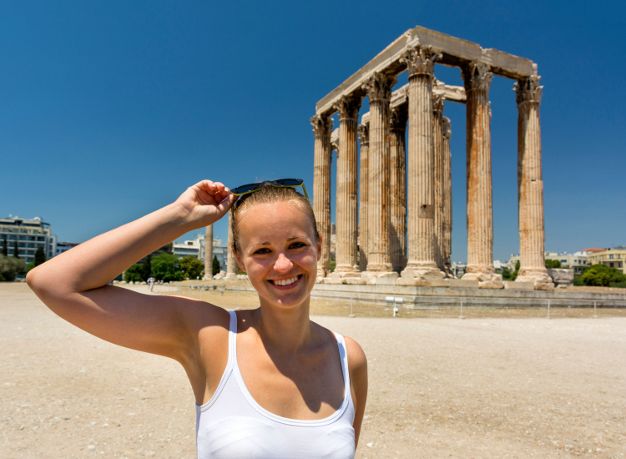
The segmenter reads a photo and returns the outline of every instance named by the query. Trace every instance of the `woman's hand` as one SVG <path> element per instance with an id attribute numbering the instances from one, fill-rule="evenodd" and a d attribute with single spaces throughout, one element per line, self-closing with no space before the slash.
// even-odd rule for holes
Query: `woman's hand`
<path id="1" fill-rule="evenodd" d="M 229 209 L 236 199 L 236 198 L 224 184 L 207 180 L 203 180 L 191 186 L 183 193 L 179 197 L 175 202 L 185 210 L 187 214 L 186 218 L 190 226 L 197 228 L 209 225 L 220 219 Z"/>

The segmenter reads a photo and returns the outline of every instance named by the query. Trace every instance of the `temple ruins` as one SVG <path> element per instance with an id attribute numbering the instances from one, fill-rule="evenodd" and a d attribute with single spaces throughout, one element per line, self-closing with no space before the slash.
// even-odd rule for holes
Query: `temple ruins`
<path id="1" fill-rule="evenodd" d="M 493 267 L 493 245 L 490 114 L 489 88 L 493 74 L 513 79 L 518 111 L 518 187 L 520 254 L 520 270 L 516 282 L 531 284 L 536 289 L 551 289 L 553 284 L 544 263 L 544 220 L 539 107 L 542 90 L 536 64 L 529 60 L 421 27 L 415 27 L 400 36 L 360 69 L 319 101 L 312 122 L 314 134 L 314 209 L 323 241 L 322 255 L 318 268 L 318 282 L 334 284 L 438 285 L 460 283 L 451 274 L 452 219 L 451 204 L 450 120 L 442 115 L 447 101 L 464 103 L 466 108 L 467 202 L 467 267 L 461 281 L 464 286 L 474 285 L 484 288 L 502 288 L 503 282 Z M 330 273 L 331 193 L 331 156 L 334 149 L 337 155 L 335 216 L 336 234 L 335 269 Z M 465 87 L 447 85 L 434 78 L 434 64 L 460 67 Z M 409 84 L 391 92 L 398 75 L 407 71 Z M 368 97 L 369 111 L 358 118 L 362 100 Z M 333 143 L 333 114 L 339 115 Z"/>

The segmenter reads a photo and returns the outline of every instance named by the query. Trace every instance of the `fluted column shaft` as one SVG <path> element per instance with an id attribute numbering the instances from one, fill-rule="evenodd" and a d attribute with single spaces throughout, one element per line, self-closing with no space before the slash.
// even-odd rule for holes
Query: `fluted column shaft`
<path id="1" fill-rule="evenodd" d="M 442 117 L 442 139 L 443 161 L 443 225 L 443 252 L 442 257 L 443 259 L 444 271 L 450 275 L 452 271 L 451 268 L 452 232 L 452 186 L 451 163 L 451 155 L 450 144 L 451 128 L 450 119 L 446 117 Z"/>
<path id="2" fill-rule="evenodd" d="M 402 60 L 406 63 L 409 77 L 408 100 L 408 178 L 408 247 L 407 251 L 408 259 L 406 267 L 402 273 L 402 277 L 415 278 L 432 275 L 443 277 L 435 262 L 434 215 L 434 164 L 432 88 L 434 61 L 439 57 L 428 49 L 419 47 L 408 50 Z"/>
<path id="3" fill-rule="evenodd" d="M 367 267 L 367 248 L 368 240 L 367 236 L 368 222 L 368 191 L 369 179 L 368 170 L 369 164 L 368 160 L 369 144 L 369 124 L 364 124 L 359 127 L 360 153 L 359 190 L 359 221 L 358 230 L 359 252 L 359 267 L 361 271 L 365 271 Z"/>
<path id="4" fill-rule="evenodd" d="M 470 279 L 483 280 L 482 275 L 488 275 L 494 272 L 493 265 L 492 184 L 491 159 L 490 111 L 489 92 L 492 74 L 486 64 L 476 63 L 470 63 L 463 71 L 467 102 L 467 219 L 468 256 L 465 278 Z"/>
<path id="5" fill-rule="evenodd" d="M 206 226 L 205 231 L 204 271 L 204 279 L 212 279 L 212 272 L 213 250 L 213 224 Z"/>
<path id="6" fill-rule="evenodd" d="M 552 284 L 545 266 L 544 253 L 544 216 L 542 170 L 541 161 L 541 138 L 539 116 L 539 110 L 542 88 L 539 84 L 539 77 L 534 76 L 516 82 L 515 89 L 517 94 L 518 114 L 518 195 L 520 246 L 520 269 L 518 277 L 520 281 L 531 280 Z"/>
<path id="7" fill-rule="evenodd" d="M 391 110 L 389 143 L 390 153 L 390 212 L 391 216 L 390 235 L 390 253 L 393 271 L 399 272 L 406 266 L 406 246 L 405 242 L 406 236 L 406 159 L 405 138 L 407 114 L 407 106 L 403 104 Z"/>
<path id="8" fill-rule="evenodd" d="M 370 105 L 369 150 L 368 155 L 369 166 L 368 171 L 369 186 L 368 197 L 368 243 L 367 268 L 368 272 L 382 273 L 391 272 L 391 267 L 388 238 L 389 212 L 389 147 L 387 139 L 389 126 L 389 106 L 391 89 L 395 78 L 377 72 L 365 84 L 369 99 Z"/>
<path id="9" fill-rule="evenodd" d="M 353 274 L 358 272 L 357 259 L 357 216 L 358 212 L 357 195 L 357 120 L 360 103 L 360 96 L 349 96 L 341 98 L 336 107 L 339 114 L 339 144 L 337 166 L 336 215 L 336 267 L 334 273 L 341 275 Z"/>
<path id="10" fill-rule="evenodd" d="M 226 277 L 229 278 L 235 277 L 237 271 L 236 264 L 236 260 L 233 249 L 233 243 L 232 220 L 232 211 L 228 211 L 228 215 L 227 252 L 227 273 Z"/>
<path id="11" fill-rule="evenodd" d="M 330 222 L 330 187 L 331 151 L 330 138 L 332 123 L 329 116 L 316 115 L 311 120 L 314 133 L 314 173 L 313 196 L 313 207 L 318 227 L 318 231 L 322 239 L 321 255 L 318 265 L 318 277 L 324 277 L 328 273 L 330 257 L 330 235 L 331 231 Z"/>
<path id="12" fill-rule="evenodd" d="M 433 98 L 433 132 L 434 154 L 434 228 L 435 250 L 435 259 L 437 266 L 440 270 L 444 270 L 443 258 L 444 232 L 444 176 L 443 125 L 443 115 L 444 97 L 440 95 Z"/>

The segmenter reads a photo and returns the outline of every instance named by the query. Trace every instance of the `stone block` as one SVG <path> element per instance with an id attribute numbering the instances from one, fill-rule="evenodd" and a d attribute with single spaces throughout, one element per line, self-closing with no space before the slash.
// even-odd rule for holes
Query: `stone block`
<path id="1" fill-rule="evenodd" d="M 478 288 L 479 284 L 478 281 L 473 280 L 455 279 L 448 279 L 447 281 L 448 287 L 453 288 Z"/>
<path id="2" fill-rule="evenodd" d="M 507 281 L 503 281 L 505 290 L 506 289 L 521 290 L 534 290 L 534 283 L 532 282 Z"/>

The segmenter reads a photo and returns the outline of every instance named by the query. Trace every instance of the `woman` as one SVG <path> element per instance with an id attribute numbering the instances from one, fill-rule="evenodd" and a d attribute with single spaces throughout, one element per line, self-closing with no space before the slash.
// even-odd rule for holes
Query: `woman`
<path id="1" fill-rule="evenodd" d="M 58 315 L 90 333 L 115 344 L 170 357 L 180 362 L 189 378 L 196 399 L 198 457 L 352 457 L 358 440 L 367 394 L 367 366 L 364 353 L 354 340 L 336 335 L 309 319 L 310 293 L 314 285 L 321 244 L 310 203 L 293 188 L 290 181 L 277 181 L 243 187 L 243 194 L 238 197 L 221 183 L 204 180 L 190 187 L 173 203 L 135 221 L 98 236 L 52 259 L 29 272 L 27 282 L 44 303 Z M 205 302 L 180 297 L 145 295 L 126 289 L 107 285 L 113 278 L 143 257 L 189 231 L 209 225 L 222 218 L 232 205 L 233 248 L 238 264 L 247 274 L 259 297 L 260 307 L 254 310 L 231 312 Z"/>

